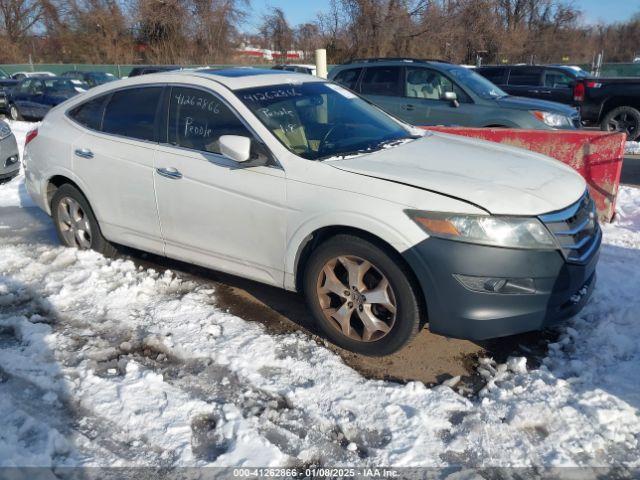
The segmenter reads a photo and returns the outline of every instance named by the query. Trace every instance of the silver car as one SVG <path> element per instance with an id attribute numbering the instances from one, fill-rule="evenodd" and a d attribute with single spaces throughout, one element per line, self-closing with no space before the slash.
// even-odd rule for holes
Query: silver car
<path id="1" fill-rule="evenodd" d="M 17 175 L 20 169 L 19 153 L 16 140 L 9 125 L 0 119 L 0 181 L 11 178 Z"/>

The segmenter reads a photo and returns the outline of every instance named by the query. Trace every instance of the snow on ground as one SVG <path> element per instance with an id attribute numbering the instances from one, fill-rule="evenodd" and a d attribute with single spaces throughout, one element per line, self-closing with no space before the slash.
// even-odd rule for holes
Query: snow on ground
<path id="1" fill-rule="evenodd" d="M 83 466 L 280 465 L 505 466 L 640 466 L 640 388 L 637 381 L 640 364 L 640 268 L 640 189 L 621 188 L 616 224 L 605 226 L 598 285 L 588 307 L 564 327 L 539 368 L 528 370 L 525 358 L 513 358 L 501 365 L 483 358 L 479 372 L 489 381 L 477 398 L 467 399 L 445 384 L 431 389 L 418 382 L 404 384 L 366 379 L 343 363 L 339 357 L 301 333 L 277 335 L 216 307 L 216 289 L 204 280 L 139 267 L 127 259 L 109 260 L 95 253 L 62 248 L 53 240 L 51 220 L 24 200 L 21 177 L 0 187 L 14 192 L 1 194 L 0 215 L 0 412 L 0 465 Z M 25 131 L 24 125 L 13 123 L 15 131 Z"/>
<path id="2" fill-rule="evenodd" d="M 625 154 L 630 155 L 640 155 L 640 142 L 632 141 L 627 141 L 625 147 Z"/>

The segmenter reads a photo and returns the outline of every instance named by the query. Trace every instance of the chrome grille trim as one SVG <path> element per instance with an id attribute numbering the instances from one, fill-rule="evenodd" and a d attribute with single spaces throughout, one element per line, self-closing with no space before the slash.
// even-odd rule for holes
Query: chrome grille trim
<path id="1" fill-rule="evenodd" d="M 539 216 L 540 219 L 554 236 L 563 255 L 568 262 L 575 263 L 586 263 L 600 244 L 602 235 L 598 223 L 595 208 L 595 204 L 586 191 L 579 200 L 565 209 Z"/>

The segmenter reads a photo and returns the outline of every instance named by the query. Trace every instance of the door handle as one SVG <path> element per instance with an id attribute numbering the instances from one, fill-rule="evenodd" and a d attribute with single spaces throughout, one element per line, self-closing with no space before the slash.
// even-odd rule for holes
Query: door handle
<path id="1" fill-rule="evenodd" d="M 182 174 L 177 169 L 173 167 L 168 167 L 170 168 L 157 168 L 156 170 L 158 174 L 167 178 L 174 179 L 180 179 L 182 178 Z"/>
<path id="2" fill-rule="evenodd" d="M 404 104 L 406 105 L 402 105 L 401 108 L 408 111 L 413 111 L 415 109 L 414 105 L 410 104 Z"/>
<path id="3" fill-rule="evenodd" d="M 75 155 L 84 158 L 93 158 L 93 156 L 94 156 L 92 151 L 86 148 L 82 148 L 80 149 L 76 149 L 75 151 Z"/>
<path id="4" fill-rule="evenodd" d="M 541 90 L 540 93 L 545 94 L 550 94 L 552 93 L 551 90 Z"/>

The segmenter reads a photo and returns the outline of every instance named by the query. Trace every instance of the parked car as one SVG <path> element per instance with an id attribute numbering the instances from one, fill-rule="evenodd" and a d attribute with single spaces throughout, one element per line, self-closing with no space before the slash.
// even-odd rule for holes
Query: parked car
<path id="1" fill-rule="evenodd" d="M 576 109 L 557 103 L 511 96 L 471 69 L 440 61 L 429 61 L 410 59 L 368 59 L 356 61 L 335 67 L 330 71 L 329 78 L 363 96 L 392 114 L 414 125 L 456 125 L 474 127 L 502 127 L 540 129 L 575 129 L 581 127 L 579 115 Z"/>
<path id="2" fill-rule="evenodd" d="M 367 355 L 384 355 L 403 347 L 427 319 L 433 332 L 461 338 L 482 339 L 538 329 L 581 310 L 593 288 L 601 234 L 584 179 L 570 167 L 544 156 L 516 148 L 421 130 L 396 119 L 341 86 L 310 75 L 242 68 L 223 70 L 192 70 L 131 78 L 96 88 L 53 109 L 25 145 L 26 186 L 35 203 L 51 215 L 60 240 L 66 246 L 112 254 L 117 243 L 304 293 L 319 328 L 338 345 Z"/>
<path id="3" fill-rule="evenodd" d="M 31 120 L 39 120 L 43 118 L 51 108 L 79 93 L 78 89 L 69 79 L 60 77 L 36 78 L 23 79 L 11 92 L 9 98 L 9 106 L 8 108 L 11 119 L 16 120 L 28 119 Z"/>
<path id="4" fill-rule="evenodd" d="M 15 80 L 21 80 L 27 78 L 34 78 L 53 77 L 56 75 L 51 72 L 45 71 L 23 71 L 19 72 L 16 72 L 10 76 Z"/>
<path id="5" fill-rule="evenodd" d="M 312 75 L 316 75 L 316 66 L 311 64 L 284 64 L 280 65 L 276 65 L 271 68 L 277 70 L 291 71 L 294 72 L 308 74 Z"/>
<path id="6" fill-rule="evenodd" d="M 583 70 L 564 66 L 544 66 L 538 65 L 508 66 L 484 67 L 477 69 L 478 72 L 510 94 L 556 101 L 570 105 L 575 105 L 580 108 L 582 121 L 588 125 L 596 125 L 605 131 L 618 131 L 625 132 L 630 140 L 637 140 L 640 136 L 640 78 L 609 78 L 593 77 Z"/>
<path id="7" fill-rule="evenodd" d="M 7 113 L 8 103 L 8 95 L 15 85 L 17 85 L 18 81 L 10 78 L 4 71 L 0 71 L 0 113 Z"/>
<path id="8" fill-rule="evenodd" d="M 20 167 L 19 154 L 15 137 L 11 130 L 10 126 L 5 122 L 0 119 L 0 182 L 11 178 L 15 176 L 19 173 Z"/>
<path id="9" fill-rule="evenodd" d="M 146 66 L 134 67 L 130 72 L 128 76 L 132 77 L 154 73 L 170 71 L 176 70 L 180 70 L 182 67 L 174 65 L 156 65 L 152 66 Z"/>
<path id="10" fill-rule="evenodd" d="M 61 74 L 61 77 L 69 78 L 69 79 L 81 82 L 90 88 L 117 80 L 116 76 L 110 73 L 106 72 L 92 71 L 88 72 L 84 71 L 68 71 Z"/>

